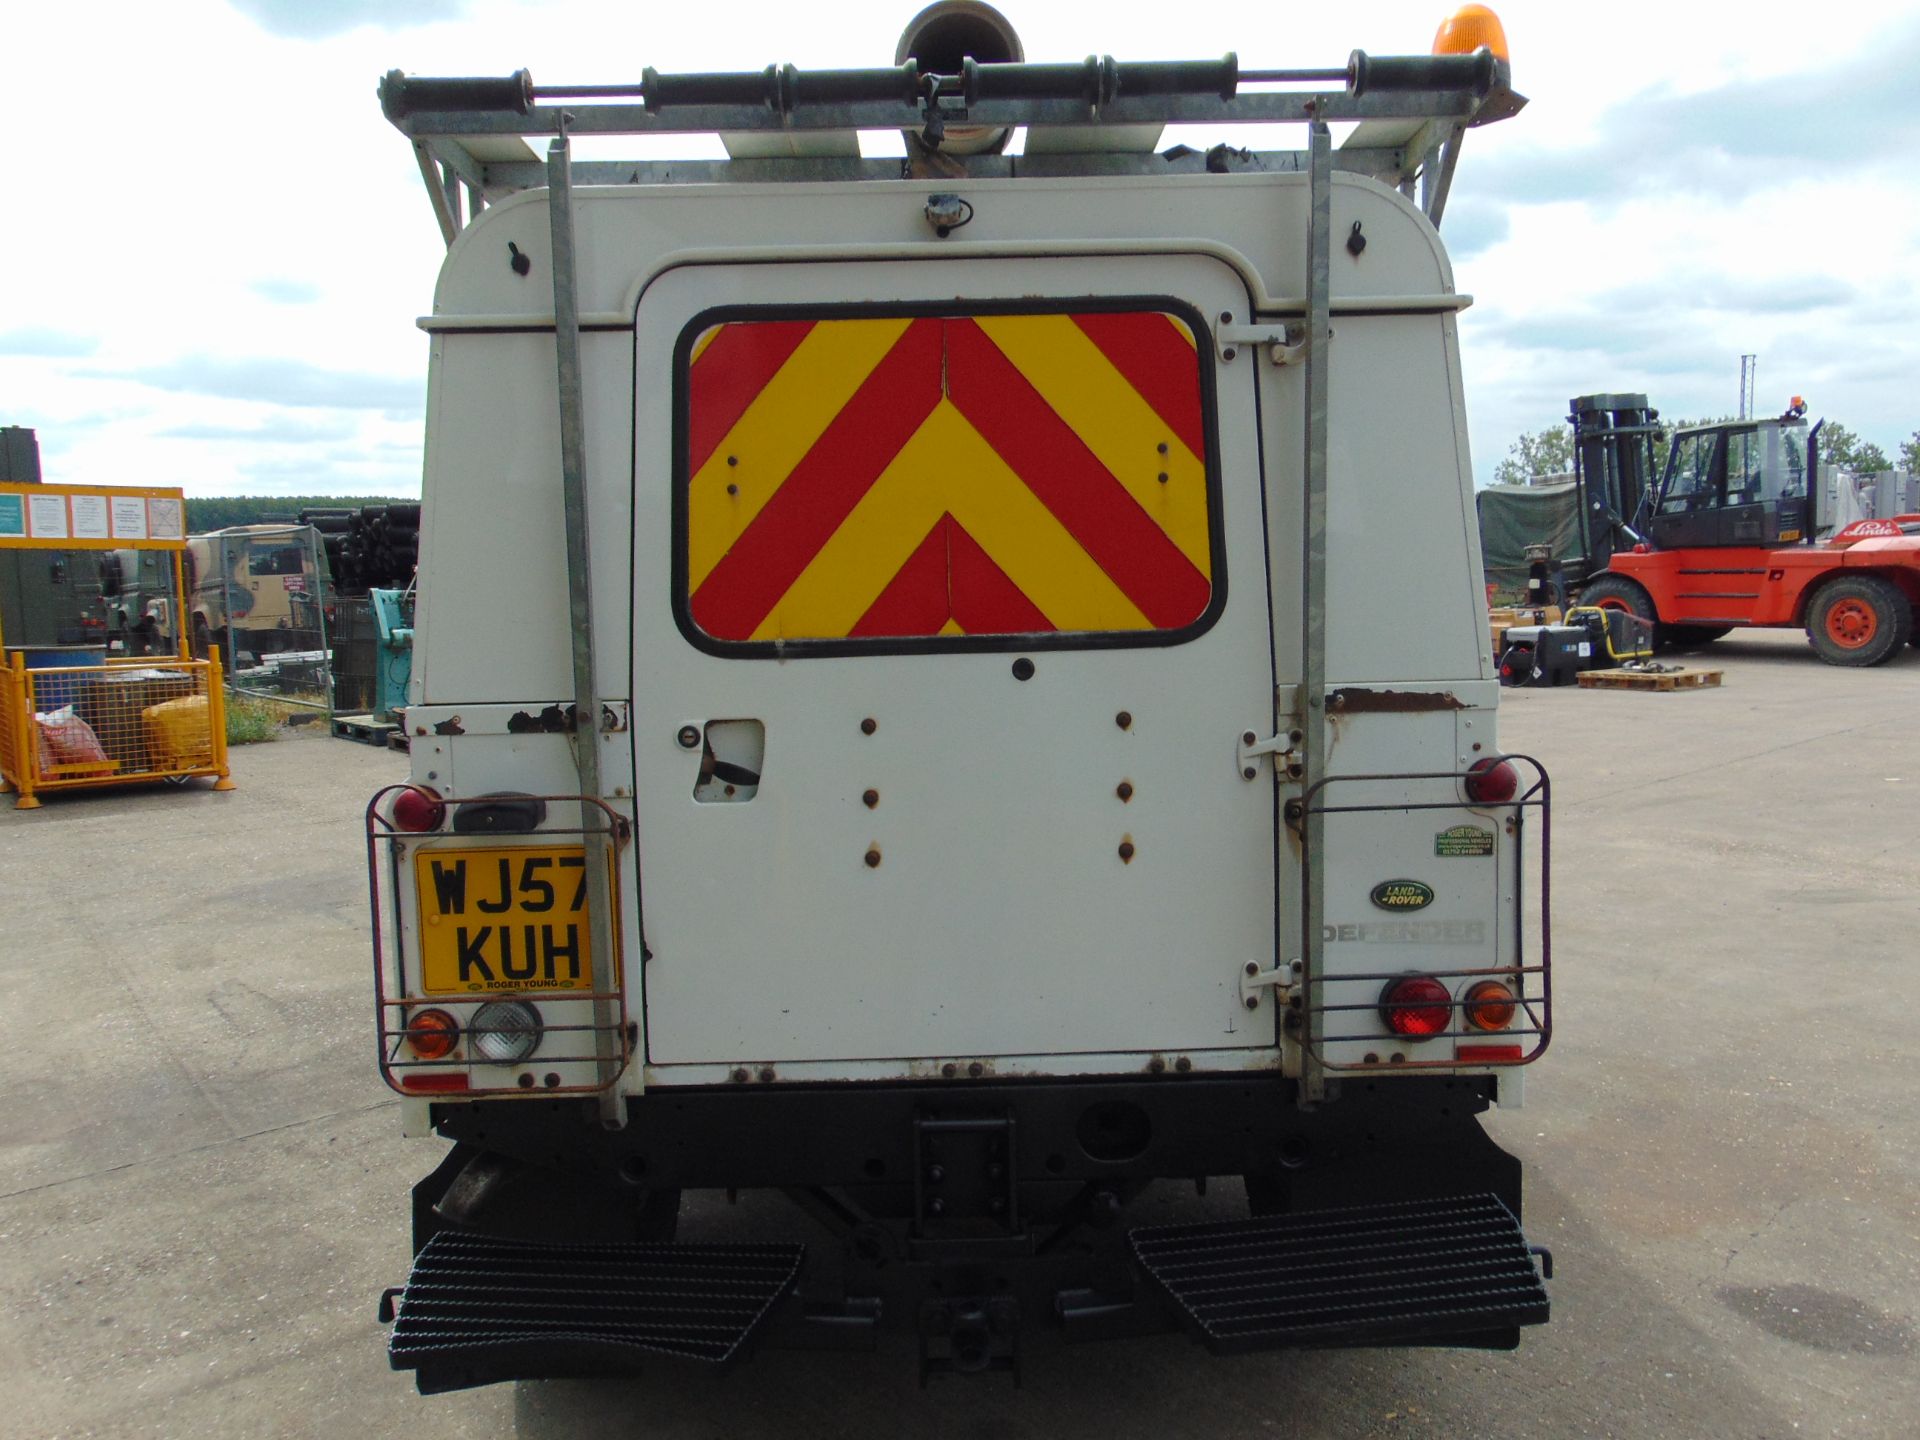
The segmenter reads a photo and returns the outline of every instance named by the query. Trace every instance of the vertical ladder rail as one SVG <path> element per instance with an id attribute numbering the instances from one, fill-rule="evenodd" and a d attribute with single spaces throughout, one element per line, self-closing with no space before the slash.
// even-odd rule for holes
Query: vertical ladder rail
<path id="1" fill-rule="evenodd" d="M 1325 1083 L 1308 1027 L 1315 1012 L 1315 988 L 1324 983 L 1321 931 L 1325 883 L 1324 846 L 1325 816 L 1313 800 L 1326 774 L 1328 746 L 1325 708 L 1327 643 L 1326 554 L 1327 545 L 1328 351 L 1330 319 L 1331 137 L 1327 123 L 1317 119 L 1309 125 L 1310 211 L 1306 306 L 1302 553 L 1301 712 L 1304 735 L 1300 794 L 1308 800 L 1301 818 L 1304 865 L 1301 922 L 1302 983 L 1308 998 L 1301 1035 L 1301 1100 L 1308 1104 L 1320 1097 Z"/>
<path id="2" fill-rule="evenodd" d="M 599 751 L 601 732 L 594 638 L 585 457 L 585 430 L 569 141 L 563 126 L 548 152 L 548 198 L 551 232 L 563 502 L 567 556 L 572 667 L 576 713 L 572 739 L 581 794 L 602 799 Z M 610 835 L 593 827 L 583 804 L 582 826 L 594 992 L 594 1018 L 603 1122 L 610 1129 L 624 1126 L 624 1106 L 612 1087 L 622 1069 L 614 1042 L 626 1020 L 619 1007 L 609 871 Z"/>

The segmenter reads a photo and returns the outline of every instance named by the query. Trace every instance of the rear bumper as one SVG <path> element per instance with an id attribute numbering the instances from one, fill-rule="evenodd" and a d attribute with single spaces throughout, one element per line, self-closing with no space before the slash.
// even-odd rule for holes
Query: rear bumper
<path id="1" fill-rule="evenodd" d="M 817 1349 L 872 1348 L 887 1330 L 913 1337 L 922 1372 L 1012 1370 L 1043 1346 L 1182 1329 L 1219 1353 L 1287 1346 L 1458 1345 L 1510 1349 L 1522 1328 L 1548 1318 L 1543 1278 L 1520 1228 L 1520 1168 L 1479 1127 L 1494 1081 L 1482 1076 L 1352 1083 L 1338 1100 L 1301 1111 L 1285 1079 L 1185 1077 L 1156 1081 L 724 1089 L 637 1098 L 624 1131 L 605 1131 L 591 1102 L 483 1102 L 435 1107 L 438 1130 L 461 1142 L 415 1191 L 416 1268 L 400 1297 L 390 1358 L 429 1392 L 518 1378 L 629 1373 L 659 1361 L 729 1364 L 761 1345 Z M 762 1206 L 720 1246 L 634 1240 L 633 1215 L 684 1189 L 779 1190 L 798 1210 Z M 1244 1175 L 1255 1217 L 1217 1192 L 1198 1224 L 1149 1224 L 1183 1201 L 1152 1182 Z M 514 1166 L 513 1205 L 491 1215 L 440 1203 L 466 1171 Z M 526 1216 L 572 1216 L 528 1228 Z M 521 1236 L 572 1236 L 567 1246 Z"/>

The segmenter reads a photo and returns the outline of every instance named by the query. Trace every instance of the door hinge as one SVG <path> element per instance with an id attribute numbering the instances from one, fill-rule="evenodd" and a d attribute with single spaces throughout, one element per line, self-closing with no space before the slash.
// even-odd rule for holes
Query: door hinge
<path id="1" fill-rule="evenodd" d="M 1260 1008 L 1263 990 L 1272 990 L 1278 1003 L 1284 1006 L 1292 1006 L 1300 990 L 1300 983 L 1304 970 L 1303 960 L 1294 959 L 1263 971 L 1256 962 L 1247 962 L 1243 968 L 1240 979 L 1240 990 L 1244 1009 L 1253 1010 Z"/>
<path id="2" fill-rule="evenodd" d="M 1222 322 L 1213 327 L 1221 362 L 1232 363 L 1242 351 L 1257 347 L 1264 349 L 1271 363 L 1281 366 L 1302 363 L 1306 353 L 1306 330 L 1303 324 L 1276 322 L 1244 324 Z"/>
<path id="3" fill-rule="evenodd" d="M 1275 757 L 1276 769 L 1284 767 L 1295 753 L 1295 748 L 1303 738 L 1299 730 L 1288 730 L 1261 740 L 1254 730 L 1246 730 L 1240 733 L 1237 755 L 1238 770 L 1243 780 L 1252 781 L 1258 777 L 1258 761 L 1264 757 Z"/>

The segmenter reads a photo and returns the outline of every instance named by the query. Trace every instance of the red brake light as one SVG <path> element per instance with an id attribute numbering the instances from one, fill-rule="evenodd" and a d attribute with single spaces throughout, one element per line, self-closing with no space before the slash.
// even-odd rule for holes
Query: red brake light
<path id="1" fill-rule="evenodd" d="M 416 786 L 401 790 L 394 800 L 392 810 L 393 822 L 401 830 L 411 832 L 424 832 L 438 829 L 445 819 L 446 806 L 436 793 L 425 787 Z"/>
<path id="2" fill-rule="evenodd" d="M 452 1053 L 459 1036 L 459 1025 L 448 1012 L 438 1009 L 421 1009 L 407 1016 L 405 1036 L 411 1049 L 422 1060 L 442 1060 Z"/>
<path id="3" fill-rule="evenodd" d="M 1451 991 L 1434 977 L 1415 975 L 1392 980 L 1382 993 L 1380 1005 L 1383 1022 L 1393 1033 L 1413 1039 L 1423 1039 L 1447 1031 L 1451 1023 L 1453 1010 Z"/>
<path id="4" fill-rule="evenodd" d="M 1517 769 L 1506 759 L 1495 757 L 1484 757 L 1473 762 L 1464 778 L 1464 787 L 1469 799 L 1478 804 L 1500 804 L 1512 801 L 1519 788 L 1519 775 Z"/>

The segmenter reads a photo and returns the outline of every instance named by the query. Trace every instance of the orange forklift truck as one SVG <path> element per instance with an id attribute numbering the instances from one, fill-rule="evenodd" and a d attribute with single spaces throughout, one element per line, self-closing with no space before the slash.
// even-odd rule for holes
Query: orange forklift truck
<path id="1" fill-rule="evenodd" d="M 1655 648 L 1687 649 L 1710 643 L 1737 627 L 1804 628 L 1816 653 L 1830 665 L 1867 666 L 1883 663 L 1916 637 L 1915 610 L 1920 604 L 1920 514 L 1856 521 L 1823 539 L 1817 424 L 1809 426 L 1799 397 L 1779 418 L 1729 422 L 1675 431 L 1655 482 L 1659 418 L 1642 394 L 1610 394 L 1576 398 L 1572 403 L 1581 538 L 1589 575 L 1581 591 L 1582 603 L 1631 612 L 1652 624 Z"/>

